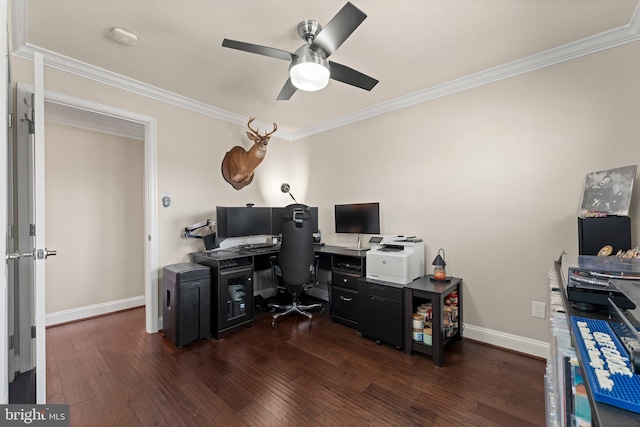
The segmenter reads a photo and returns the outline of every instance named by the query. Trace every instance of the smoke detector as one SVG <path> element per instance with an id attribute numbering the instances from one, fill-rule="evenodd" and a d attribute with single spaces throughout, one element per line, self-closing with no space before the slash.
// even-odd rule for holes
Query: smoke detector
<path id="1" fill-rule="evenodd" d="M 110 36 L 116 41 L 122 44 L 133 47 L 137 44 L 138 39 L 136 35 L 121 28 L 116 27 L 111 30 Z"/>

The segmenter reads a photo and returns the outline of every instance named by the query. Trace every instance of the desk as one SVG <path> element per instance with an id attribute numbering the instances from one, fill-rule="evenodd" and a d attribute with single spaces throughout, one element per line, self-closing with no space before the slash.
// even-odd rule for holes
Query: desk
<path id="1" fill-rule="evenodd" d="M 279 247 L 261 248 L 256 251 L 237 248 L 190 253 L 191 262 L 208 266 L 212 269 L 211 283 L 213 300 L 211 305 L 212 313 L 212 335 L 218 339 L 248 327 L 253 323 L 253 272 L 270 268 L 269 258 L 278 253 Z M 350 250 L 342 247 L 326 245 L 315 245 L 314 249 L 320 258 L 320 268 L 331 271 L 331 282 L 329 286 L 329 303 L 332 320 L 351 327 L 357 327 L 357 280 L 365 274 L 365 259 L 366 251 Z M 238 295 L 237 290 L 243 288 L 242 301 L 232 301 L 231 294 Z"/>

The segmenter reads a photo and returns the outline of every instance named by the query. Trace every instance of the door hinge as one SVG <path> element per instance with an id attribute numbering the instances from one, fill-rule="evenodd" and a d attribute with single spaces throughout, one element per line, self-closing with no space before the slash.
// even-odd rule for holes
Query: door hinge
<path id="1" fill-rule="evenodd" d="M 30 230 L 29 232 L 31 237 L 36 236 L 36 225 L 34 224 L 30 224 Z"/>
<path id="2" fill-rule="evenodd" d="M 13 349 L 14 347 L 14 335 L 11 335 L 9 338 L 9 350 Z"/>
<path id="3" fill-rule="evenodd" d="M 36 338 L 36 326 L 31 326 L 31 338 Z"/>
<path id="4" fill-rule="evenodd" d="M 10 239 L 8 240 L 13 239 L 13 226 L 11 223 L 8 227 L 7 234 L 7 238 Z"/>
<path id="5" fill-rule="evenodd" d="M 14 114 L 10 113 L 8 115 L 8 128 L 13 128 L 13 115 Z"/>

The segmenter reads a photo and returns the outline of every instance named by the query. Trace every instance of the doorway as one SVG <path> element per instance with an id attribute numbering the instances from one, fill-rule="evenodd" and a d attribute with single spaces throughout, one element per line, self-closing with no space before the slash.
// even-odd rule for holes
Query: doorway
<path id="1" fill-rule="evenodd" d="M 151 117 L 45 90 L 44 94 L 45 102 L 45 114 L 49 114 L 58 122 L 63 122 L 70 125 L 119 134 L 144 139 L 143 159 L 144 163 L 143 184 L 143 224 L 144 232 L 141 237 L 144 249 L 144 264 L 145 324 L 146 331 L 151 334 L 159 331 L 158 275 L 157 258 L 158 249 L 157 234 L 157 148 L 157 126 L 156 119 Z M 44 119 L 50 120 L 48 115 Z"/>

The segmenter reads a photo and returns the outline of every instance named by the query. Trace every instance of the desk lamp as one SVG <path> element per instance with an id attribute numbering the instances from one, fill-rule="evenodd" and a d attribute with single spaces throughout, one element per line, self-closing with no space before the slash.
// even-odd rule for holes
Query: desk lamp
<path id="1" fill-rule="evenodd" d="M 285 183 L 281 184 L 281 192 L 286 193 L 288 193 L 295 203 L 298 204 L 298 203 L 294 197 L 290 192 L 290 187 L 288 183 Z"/>
<path id="2" fill-rule="evenodd" d="M 444 249 L 440 248 L 437 256 L 431 265 L 434 265 L 434 280 L 446 280 L 446 273 L 445 268 L 446 264 L 445 259 L 445 253 Z M 441 257 L 440 252 L 443 252 Z"/>

